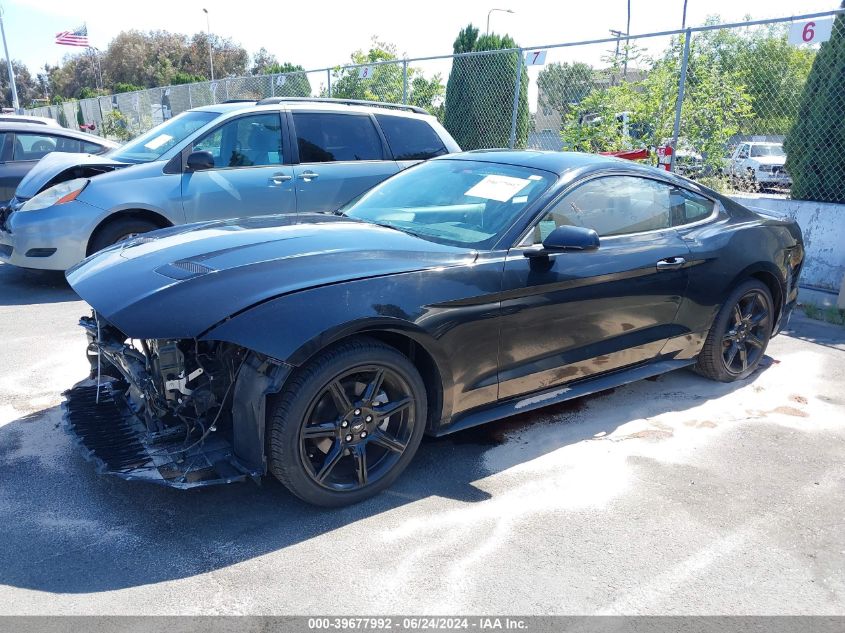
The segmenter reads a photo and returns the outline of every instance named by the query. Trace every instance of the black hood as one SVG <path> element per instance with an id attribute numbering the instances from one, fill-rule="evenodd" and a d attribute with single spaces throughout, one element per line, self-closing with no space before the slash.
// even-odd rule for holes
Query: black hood
<path id="1" fill-rule="evenodd" d="M 106 319 L 132 338 L 194 338 L 224 319 L 268 299 L 313 287 L 354 281 L 358 279 L 471 263 L 476 251 L 438 244 L 395 230 L 339 216 L 316 214 L 260 217 L 186 225 L 148 233 L 95 254 L 68 271 L 67 278 L 74 290 Z"/>

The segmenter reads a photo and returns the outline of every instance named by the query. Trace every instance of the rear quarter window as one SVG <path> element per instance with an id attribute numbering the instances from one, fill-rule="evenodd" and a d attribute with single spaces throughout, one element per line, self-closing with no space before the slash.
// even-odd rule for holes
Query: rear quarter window
<path id="1" fill-rule="evenodd" d="M 377 114 L 376 118 L 385 136 L 395 160 L 425 160 L 448 153 L 446 148 L 438 135 L 426 121 L 418 119 Z"/>

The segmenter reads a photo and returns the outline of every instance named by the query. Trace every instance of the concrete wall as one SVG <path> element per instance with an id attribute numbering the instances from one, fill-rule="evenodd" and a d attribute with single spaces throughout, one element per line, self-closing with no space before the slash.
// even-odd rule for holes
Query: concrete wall
<path id="1" fill-rule="evenodd" d="M 730 197 L 749 208 L 768 211 L 794 218 L 801 227 L 805 243 L 806 259 L 801 278 L 801 286 L 807 285 L 838 293 L 845 274 L 845 204 L 837 204 L 795 200 L 755 194 L 737 194 Z"/>

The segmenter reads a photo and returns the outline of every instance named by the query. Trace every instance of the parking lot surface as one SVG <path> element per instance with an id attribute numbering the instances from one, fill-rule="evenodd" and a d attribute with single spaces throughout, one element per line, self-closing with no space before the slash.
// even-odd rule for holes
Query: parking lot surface
<path id="1" fill-rule="evenodd" d="M 845 614 L 845 329 L 795 316 L 788 332 L 770 343 L 768 365 L 741 384 L 718 384 L 683 371 L 447 437 L 425 440 L 412 465 L 390 491 L 362 504 L 339 510 L 314 509 L 298 501 L 274 480 L 182 492 L 98 476 L 59 426 L 61 392 L 85 375 L 84 336 L 76 321 L 87 309 L 60 277 L 0 267 L 0 614 Z"/>

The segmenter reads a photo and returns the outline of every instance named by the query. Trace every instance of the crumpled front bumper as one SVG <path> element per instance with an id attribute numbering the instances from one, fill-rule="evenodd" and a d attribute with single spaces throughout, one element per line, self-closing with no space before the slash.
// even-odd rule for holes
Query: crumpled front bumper
<path id="1" fill-rule="evenodd" d="M 64 393 L 63 414 L 64 427 L 84 450 L 86 458 L 94 462 L 99 473 L 115 475 L 128 480 L 139 480 L 182 489 L 241 481 L 248 477 L 259 478 L 261 473 L 244 471 L 233 456 L 231 443 L 212 433 L 200 443 L 186 442 L 184 432 L 176 432 L 163 436 L 152 436 L 125 396 L 126 383 L 104 375 L 99 385 L 95 379 L 83 380 Z"/>

